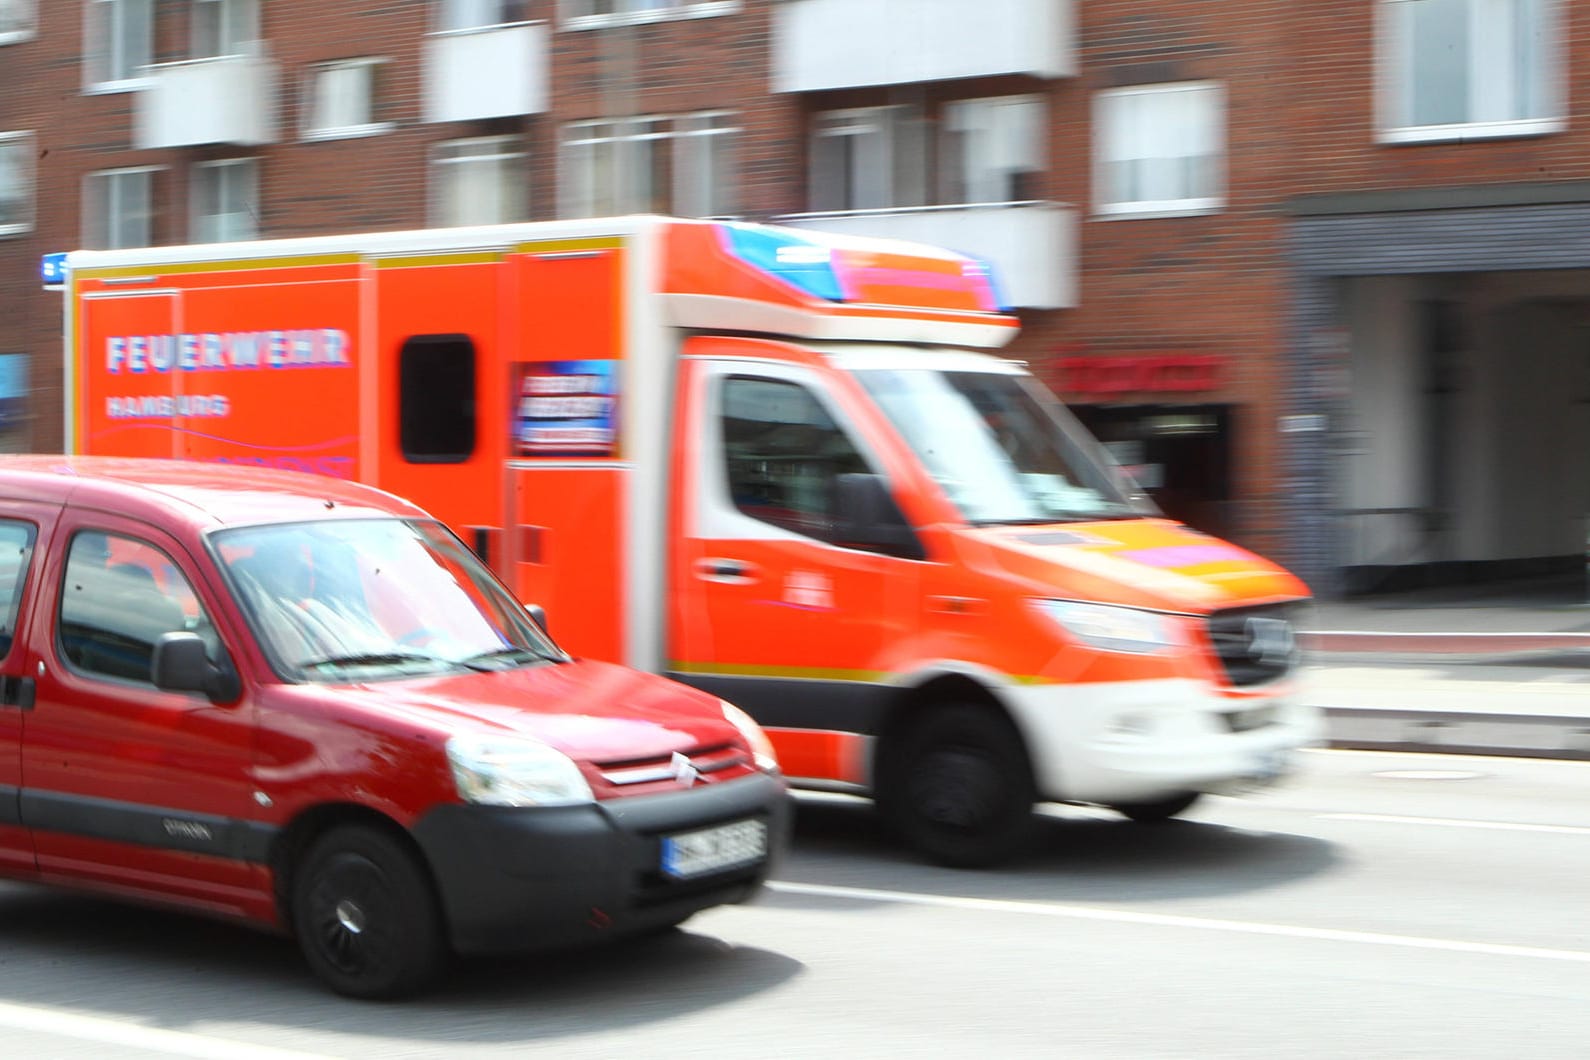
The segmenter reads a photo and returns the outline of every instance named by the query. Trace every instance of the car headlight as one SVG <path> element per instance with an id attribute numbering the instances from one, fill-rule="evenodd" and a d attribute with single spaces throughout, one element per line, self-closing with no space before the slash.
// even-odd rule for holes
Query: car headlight
<path id="1" fill-rule="evenodd" d="M 446 750 L 459 796 L 468 802 L 495 806 L 565 806 L 589 803 L 595 800 L 588 783 L 570 758 L 555 749 L 537 741 L 521 737 L 468 735 L 451 737 L 447 742 Z"/>
<path id="2" fill-rule="evenodd" d="M 1107 651 L 1141 654 L 1149 654 L 1177 646 L 1180 642 L 1174 622 L 1167 615 L 1121 606 L 1054 600 L 1034 600 L 1033 604 L 1042 613 L 1057 623 L 1070 635 L 1088 646 Z"/>
<path id="3" fill-rule="evenodd" d="M 724 717 L 735 726 L 752 750 L 754 763 L 758 769 L 768 773 L 779 773 L 779 765 L 772 743 L 761 727 L 741 709 L 725 701 L 719 700 Z"/>

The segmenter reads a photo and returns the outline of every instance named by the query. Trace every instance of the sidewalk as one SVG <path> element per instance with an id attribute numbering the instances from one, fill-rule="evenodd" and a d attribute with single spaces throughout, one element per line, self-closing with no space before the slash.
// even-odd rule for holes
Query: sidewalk
<path id="1" fill-rule="evenodd" d="M 1318 603 L 1299 638 L 1307 661 L 1305 695 L 1326 712 L 1331 747 L 1590 759 L 1590 604 L 1578 579 L 1442 588 Z"/>

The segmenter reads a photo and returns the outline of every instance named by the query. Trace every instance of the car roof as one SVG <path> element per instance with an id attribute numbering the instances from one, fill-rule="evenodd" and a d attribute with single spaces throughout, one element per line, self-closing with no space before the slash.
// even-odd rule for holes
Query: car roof
<path id="1" fill-rule="evenodd" d="M 238 464 L 159 459 L 30 454 L 0 456 L 0 497 L 59 503 L 114 512 L 165 526 L 187 523 L 200 532 L 219 527 L 342 517 L 390 516 L 431 518 L 419 507 L 373 487 L 321 475 Z"/>

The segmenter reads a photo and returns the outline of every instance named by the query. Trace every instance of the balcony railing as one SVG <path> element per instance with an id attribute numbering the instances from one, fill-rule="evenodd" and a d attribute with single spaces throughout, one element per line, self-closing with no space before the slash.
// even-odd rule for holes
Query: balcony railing
<path id="1" fill-rule="evenodd" d="M 784 224 L 837 234 L 878 236 L 932 244 L 986 260 L 993 265 L 1000 289 L 1009 308 L 1054 309 L 1078 305 L 1077 282 L 1078 243 L 1077 212 L 1071 204 L 1035 201 L 1031 202 L 964 205 L 788 215 L 779 219 Z"/>
<path id="2" fill-rule="evenodd" d="M 773 39 L 773 90 L 779 92 L 802 92 L 1016 74 L 1048 79 L 1072 76 L 1076 73 L 1075 13 L 1078 0 L 788 0 L 776 6 Z"/>
<path id="3" fill-rule="evenodd" d="M 542 113 L 548 109 L 549 35 L 545 23 L 524 23 L 478 29 L 437 33 L 426 39 L 424 117 L 427 122 L 464 121 Z"/>
<path id="4" fill-rule="evenodd" d="M 215 144 L 259 145 L 274 142 L 277 137 L 277 63 L 259 54 L 225 56 L 154 65 L 142 69 L 147 85 L 139 92 L 135 110 L 135 146 L 144 149 L 182 147 Z"/>

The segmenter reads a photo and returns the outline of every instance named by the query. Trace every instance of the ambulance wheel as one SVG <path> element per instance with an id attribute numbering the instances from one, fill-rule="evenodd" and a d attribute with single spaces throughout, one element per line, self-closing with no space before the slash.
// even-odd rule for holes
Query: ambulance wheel
<path id="1" fill-rule="evenodd" d="M 294 878 L 292 896 L 293 923 L 298 943 L 312 971 L 336 993 L 363 999 L 389 999 L 411 994 L 425 986 L 439 973 L 447 955 L 442 919 L 431 881 L 416 856 L 395 837 L 365 825 L 345 825 L 327 832 L 312 845 Z"/>
<path id="2" fill-rule="evenodd" d="M 1013 856 L 1030 835 L 1036 792 L 1024 745 L 1010 721 L 992 710 L 969 705 L 938 707 L 901 734 L 893 753 L 886 758 L 878 796 L 880 811 L 911 847 L 930 859 L 956 868 L 992 865 Z"/>
<path id="3" fill-rule="evenodd" d="M 1202 795 L 1198 792 L 1183 792 L 1162 799 L 1142 802 L 1115 804 L 1112 808 L 1136 823 L 1160 823 L 1175 817 L 1191 807 Z"/>

